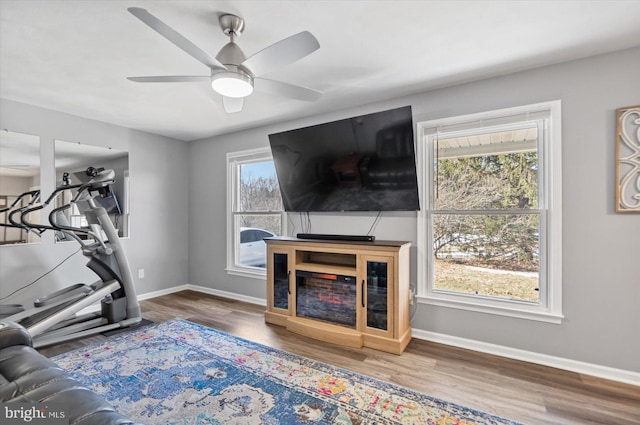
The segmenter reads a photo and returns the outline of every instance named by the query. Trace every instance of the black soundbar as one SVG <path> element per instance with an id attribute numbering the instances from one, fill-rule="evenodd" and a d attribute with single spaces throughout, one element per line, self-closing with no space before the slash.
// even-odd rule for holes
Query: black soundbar
<path id="1" fill-rule="evenodd" d="M 357 242 L 371 242 L 375 241 L 375 236 L 369 235 L 342 235 L 324 234 L 302 233 L 298 233 L 297 238 L 301 239 L 324 240 L 352 241 Z"/>

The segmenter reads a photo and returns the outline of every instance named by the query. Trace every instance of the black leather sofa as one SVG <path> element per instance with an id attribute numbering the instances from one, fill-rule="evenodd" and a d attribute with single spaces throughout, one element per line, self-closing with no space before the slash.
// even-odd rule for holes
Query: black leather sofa
<path id="1" fill-rule="evenodd" d="M 126 425 L 135 423 L 117 412 L 100 396 L 73 379 L 53 362 L 32 348 L 30 334 L 21 326 L 11 322 L 0 322 L 0 402 L 7 403 L 6 408 L 12 403 L 44 404 L 49 403 L 62 408 L 62 413 L 70 425 Z M 4 419 L 3 412 L 0 412 L 0 422 Z M 35 420 L 31 423 L 42 423 Z"/>

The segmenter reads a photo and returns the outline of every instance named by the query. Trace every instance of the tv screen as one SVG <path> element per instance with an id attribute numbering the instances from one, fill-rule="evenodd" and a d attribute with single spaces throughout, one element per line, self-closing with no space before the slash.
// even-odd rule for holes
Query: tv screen
<path id="1" fill-rule="evenodd" d="M 419 204 L 415 158 L 413 125 L 411 107 L 406 107 L 369 114 L 269 135 L 270 144 L 285 210 L 295 212 L 346 211 L 419 211 Z"/>

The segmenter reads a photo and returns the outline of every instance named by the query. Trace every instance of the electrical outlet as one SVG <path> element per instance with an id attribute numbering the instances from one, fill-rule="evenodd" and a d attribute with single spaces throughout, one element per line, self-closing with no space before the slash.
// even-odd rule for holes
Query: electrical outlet
<path id="1" fill-rule="evenodd" d="M 412 306 L 414 303 L 414 299 L 416 295 L 415 289 L 412 285 L 410 288 L 410 305 Z"/>
<path id="2" fill-rule="evenodd" d="M 144 269 L 138 269 L 138 277 L 139 279 L 143 279 L 145 277 L 145 273 Z"/>

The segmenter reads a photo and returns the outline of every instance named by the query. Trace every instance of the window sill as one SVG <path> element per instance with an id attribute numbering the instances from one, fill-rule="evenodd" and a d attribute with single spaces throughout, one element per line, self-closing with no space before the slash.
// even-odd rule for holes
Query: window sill
<path id="1" fill-rule="evenodd" d="M 534 306 L 523 305 L 520 309 L 517 305 L 495 305 L 500 302 L 497 300 L 495 304 L 483 303 L 477 300 L 471 301 L 435 295 L 417 295 L 417 299 L 419 303 L 483 313 L 516 318 L 543 322 L 555 324 L 561 324 L 564 317 L 562 314 L 545 311 Z"/>
<path id="2" fill-rule="evenodd" d="M 233 267 L 228 267 L 224 270 L 226 270 L 227 274 L 232 275 L 264 280 L 266 277 L 266 270 L 261 268 L 253 268 L 245 267 L 247 268 Z"/>

